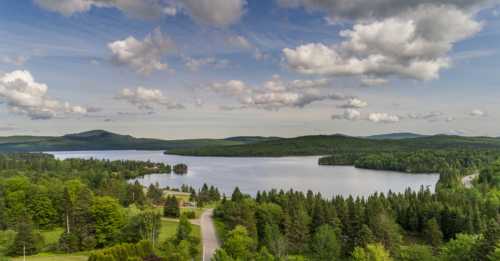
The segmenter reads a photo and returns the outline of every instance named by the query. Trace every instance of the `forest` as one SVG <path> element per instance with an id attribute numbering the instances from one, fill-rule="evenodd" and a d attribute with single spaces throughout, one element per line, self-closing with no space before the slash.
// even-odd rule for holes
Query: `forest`
<path id="1" fill-rule="evenodd" d="M 293 191 L 277 191 L 259 192 L 255 199 L 243 194 L 236 188 L 230 199 L 224 199 L 215 212 L 220 221 L 219 230 L 223 237 L 223 247 L 216 253 L 215 260 L 220 261 L 245 260 L 348 260 L 359 261 L 391 260 L 454 261 L 485 260 L 500 261 L 500 161 L 496 161 L 482 170 L 473 188 L 465 188 L 459 179 L 465 174 L 459 169 L 450 168 L 443 171 L 435 193 L 423 188 L 418 191 L 408 190 L 402 193 L 375 194 L 367 198 L 337 197 L 327 199 L 318 194 Z"/>
<path id="2" fill-rule="evenodd" d="M 388 152 L 340 152 L 333 155 L 320 158 L 319 165 L 352 165 L 358 168 L 381 170 L 387 170 L 411 173 L 440 173 L 442 169 L 447 169 L 451 167 L 459 168 L 464 175 L 485 167 L 500 158 L 500 151 L 492 150 L 418 150 L 409 152 L 404 151 Z"/>
<path id="3" fill-rule="evenodd" d="M 163 220 L 164 212 L 169 206 L 163 196 L 163 189 L 156 184 L 145 188 L 137 182 L 131 183 L 127 180 L 153 173 L 171 173 L 170 165 L 158 163 L 134 161 L 113 161 L 89 159 L 73 159 L 59 160 L 48 154 L 22 153 L 21 154 L 0 154 L 0 260 L 11 260 L 5 256 L 33 255 L 39 253 L 69 254 L 74 253 L 85 256 L 89 256 L 89 260 L 136 260 L 132 258 L 155 260 L 162 253 L 169 253 L 164 255 L 179 260 L 186 260 L 199 255 L 199 228 L 193 228 L 188 219 L 189 213 L 182 215 L 179 223 Z M 218 191 L 207 186 L 198 192 L 188 186 L 181 189 L 189 192 L 202 204 L 220 199 Z M 187 166 L 182 164 L 178 168 L 185 171 Z M 178 208 L 178 200 L 174 198 L 174 207 Z M 169 234 L 167 238 L 162 234 Z M 49 238 L 51 242 L 45 242 Z"/>
<path id="4" fill-rule="evenodd" d="M 223 247 L 213 256 L 216 261 L 250 260 L 261 261 L 296 260 L 343 260 L 347 261 L 406 260 L 477 260 L 500 261 L 500 161 L 491 159 L 488 153 L 478 155 L 461 152 L 450 154 L 438 152 L 424 156 L 415 152 L 415 157 L 421 157 L 431 162 L 447 161 L 447 167 L 440 168 L 440 178 L 435 192 L 422 188 L 418 191 L 408 190 L 402 193 L 375 194 L 365 198 L 343 197 L 326 198 L 312 192 L 284 191 L 261 191 L 254 197 L 242 193 L 237 187 L 229 198 L 222 195 L 216 187 L 205 185 L 199 189 L 186 186 L 179 188 L 163 188 L 156 184 L 145 187 L 129 180 L 146 174 L 172 171 L 169 165 L 148 162 L 83 159 L 58 160 L 47 154 L 0 154 L 0 261 L 23 255 L 49 254 L 81 256 L 91 261 L 152 260 L 180 261 L 201 260 L 200 228 L 188 220 L 199 215 L 198 210 L 187 211 L 179 207 L 182 200 L 195 201 L 199 207 L 207 206 L 215 207 L 216 228 Z M 480 170 L 478 177 L 470 188 L 463 186 L 461 178 L 470 173 L 469 169 Z M 51 242 L 45 242 L 47 233 L 52 235 Z M 392 157 L 403 159 L 403 154 Z M 181 195 L 189 195 L 181 200 Z"/>
<path id="5" fill-rule="evenodd" d="M 340 153 L 370 153 L 393 152 L 409 152 L 421 150 L 500 150 L 500 139 L 489 137 L 468 137 L 441 135 L 419 137 L 395 140 L 362 138 L 343 135 L 339 134 L 333 135 L 323 135 L 307 136 L 292 138 L 272 139 L 246 144 L 222 146 L 206 146 L 186 148 L 176 148 L 168 150 L 168 154 L 201 156 L 250 157 L 248 156 L 267 157 L 327 155 L 334 155 Z"/>

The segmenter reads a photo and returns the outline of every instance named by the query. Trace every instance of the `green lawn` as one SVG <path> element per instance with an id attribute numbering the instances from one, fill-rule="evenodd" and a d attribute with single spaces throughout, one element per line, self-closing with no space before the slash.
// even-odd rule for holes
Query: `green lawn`
<path id="1" fill-rule="evenodd" d="M 163 243 L 166 239 L 173 237 L 176 233 L 177 225 L 178 227 L 178 222 L 174 221 L 166 220 L 162 220 L 162 224 L 159 237 L 159 242 Z"/>
<path id="2" fill-rule="evenodd" d="M 88 257 L 83 255 L 74 254 L 70 255 L 58 255 L 46 253 L 45 253 L 37 255 L 25 257 L 27 261 L 87 261 Z M 23 261 L 23 257 L 15 257 L 17 258 L 12 258 L 12 261 Z"/>
<path id="3" fill-rule="evenodd" d="M 64 231 L 64 229 L 62 228 L 56 228 L 52 230 L 44 230 L 40 231 L 40 233 L 42 236 L 44 240 L 44 244 L 46 245 L 57 244 L 61 235 Z"/>

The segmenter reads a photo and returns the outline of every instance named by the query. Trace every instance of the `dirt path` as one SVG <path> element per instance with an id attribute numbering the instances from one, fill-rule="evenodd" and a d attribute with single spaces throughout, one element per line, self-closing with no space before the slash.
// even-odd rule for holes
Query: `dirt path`
<path id="1" fill-rule="evenodd" d="M 478 177 L 479 175 L 479 173 L 474 173 L 476 174 L 469 175 L 462 178 L 462 182 L 465 187 L 467 188 L 471 188 L 472 186 L 472 181 Z"/>
<path id="2" fill-rule="evenodd" d="M 203 250 L 203 261 L 210 261 L 214 254 L 217 249 L 221 247 L 218 239 L 216 233 L 213 220 L 213 209 L 209 209 L 202 213 L 200 220 L 202 236 Z"/>

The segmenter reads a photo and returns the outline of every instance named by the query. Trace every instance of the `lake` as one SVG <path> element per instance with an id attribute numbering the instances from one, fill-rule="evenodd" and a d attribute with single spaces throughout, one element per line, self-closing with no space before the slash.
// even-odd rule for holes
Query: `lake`
<path id="1" fill-rule="evenodd" d="M 339 195 L 367 196 L 376 192 L 387 193 L 390 189 L 394 192 L 402 192 L 409 187 L 416 190 L 422 186 L 428 187 L 433 191 L 440 175 L 434 174 L 410 174 L 388 171 L 382 171 L 359 169 L 349 166 L 318 166 L 318 157 L 251 158 L 203 157 L 178 156 L 174 155 L 164 155 L 162 151 L 90 151 L 48 152 L 60 159 L 73 158 L 90 158 L 116 160 L 135 160 L 161 162 L 173 165 L 179 163 L 184 163 L 188 165 L 189 171 L 187 175 L 183 176 L 160 174 L 153 174 L 137 179 L 144 187 L 157 182 L 162 186 L 179 187 L 184 184 L 199 188 L 205 183 L 216 186 L 224 193 L 230 195 L 237 185 L 242 192 L 254 195 L 258 191 L 275 189 L 292 189 L 306 192 L 308 190 L 319 192 L 328 197 Z"/>

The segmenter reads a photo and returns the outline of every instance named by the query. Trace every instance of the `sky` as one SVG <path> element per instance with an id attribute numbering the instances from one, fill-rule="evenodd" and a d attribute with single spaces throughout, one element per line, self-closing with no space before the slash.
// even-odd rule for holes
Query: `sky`
<path id="1" fill-rule="evenodd" d="M 500 0 L 351 0 L 36 0 L 0 1 L 0 136 L 17 135 L 57 135 L 99 129 L 137 136 L 168 139 L 213 138 L 246 135 L 294 137 L 304 135 L 343 133 L 357 136 L 396 132 L 477 136 L 499 136 L 500 68 Z"/>

